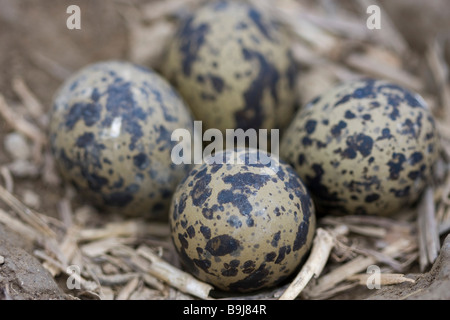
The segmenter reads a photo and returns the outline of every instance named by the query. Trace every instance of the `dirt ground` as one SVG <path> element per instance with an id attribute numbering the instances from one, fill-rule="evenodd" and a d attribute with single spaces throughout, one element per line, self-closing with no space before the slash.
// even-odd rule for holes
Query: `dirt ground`
<path id="1" fill-rule="evenodd" d="M 133 1 L 45 0 L 37 1 L 15 0 L 0 0 L 0 93 L 10 108 L 45 136 L 47 132 L 48 114 L 56 90 L 67 77 L 89 63 L 111 59 L 122 59 L 150 66 L 157 70 L 166 46 L 176 27 L 179 18 L 200 4 L 201 0 Z M 384 76 L 417 90 L 422 94 L 440 120 L 442 129 L 450 122 L 450 76 L 445 67 L 450 67 L 450 4 L 447 0 L 380 1 L 382 16 L 390 19 L 391 27 L 383 20 L 382 28 L 367 38 L 366 20 L 368 16 L 361 8 L 366 8 L 369 2 L 356 0 L 338 1 L 286 1 L 280 1 L 280 7 L 286 9 L 280 17 L 289 16 L 286 12 L 304 9 L 308 24 L 302 25 L 304 17 L 288 22 L 293 29 L 294 58 L 304 71 L 299 77 L 299 92 L 301 103 L 337 81 L 356 75 Z M 74 293 L 65 289 L 67 276 L 48 264 L 48 250 L 39 237 L 27 239 L 20 236 L 19 227 L 11 232 L 3 219 L 0 223 L 0 257 L 15 251 L 17 264 L 0 264 L 0 299 L 16 298 L 25 299 L 60 299 L 120 297 L 143 299 L 191 299 L 192 295 L 181 293 L 160 279 L 155 284 L 143 277 L 133 282 L 133 277 L 117 280 L 102 291 L 86 285 L 83 292 Z M 56 239 L 67 239 L 67 216 L 62 208 L 68 204 L 74 223 L 89 229 L 102 228 L 109 222 L 121 223 L 120 217 L 106 217 L 91 208 L 71 189 L 63 184 L 54 168 L 46 141 L 39 145 L 39 139 L 25 138 L 25 153 L 29 154 L 21 163 L 4 144 L 7 136 L 22 129 L 14 126 L 0 115 L 0 185 L 7 186 L 8 176 L 13 183 L 10 193 L 22 204 L 38 213 L 49 217 L 45 222 L 56 230 Z M 450 298 L 449 273 L 450 255 L 445 249 L 432 270 L 432 263 L 428 263 L 423 271 L 419 266 L 419 250 L 417 246 L 406 254 L 397 256 L 406 267 L 400 271 L 417 282 L 413 285 L 409 282 L 387 287 L 375 294 L 363 286 L 350 285 L 352 289 L 318 297 L 341 299 L 396 299 L 419 297 L 432 285 L 439 288 L 429 295 L 422 295 L 424 299 Z M 125 231 L 124 243 L 134 248 L 142 244 L 164 251 L 160 256 L 175 267 L 181 268 L 168 239 L 168 226 L 157 226 L 158 230 L 149 234 L 142 232 L 132 236 Z M 436 221 L 441 230 L 440 245 L 444 244 L 450 218 L 450 201 L 439 198 L 450 184 L 446 177 L 449 165 L 450 148 L 445 147 L 439 173 L 440 184 L 435 189 Z M 101 265 L 102 275 L 134 274 L 135 268 L 120 265 L 118 255 L 109 255 L 108 261 L 92 258 L 90 274 L 95 273 L 95 262 Z M 417 239 L 417 228 L 415 215 L 401 213 L 399 217 L 398 230 L 407 230 L 409 239 Z M 70 30 L 66 27 L 67 7 L 74 4 L 81 8 L 81 30 Z M 336 252 L 325 272 L 356 257 L 355 252 L 345 258 L 342 250 Z M 366 235 L 362 239 L 348 237 L 347 248 L 352 248 L 351 241 L 369 246 L 376 242 Z M 25 269 L 40 266 L 44 273 L 29 279 Z M 12 205 L 0 200 L 0 208 L 20 220 L 20 214 L 12 214 Z M 249 298 L 273 298 L 280 289 Z M 34 288 L 17 286 L 18 279 L 36 284 Z M 443 132 L 443 142 L 449 145 L 449 130 Z M 82 276 L 98 284 L 99 280 L 87 273 Z M 376 223 L 370 225 L 390 231 L 392 226 L 386 227 Z M 38 113 L 33 113 L 27 106 L 37 104 Z M 436 42 L 439 48 L 436 60 L 433 55 Z M 85 236 L 85 242 L 99 240 Z M 344 12 L 352 19 L 339 18 Z M 273 0 L 259 2 L 273 5 Z M 126 296 L 128 288 L 134 287 Z M 323 226 L 334 226 L 333 222 Z M 57 287 L 51 280 L 56 279 Z M 319 57 L 327 62 L 319 62 Z"/>

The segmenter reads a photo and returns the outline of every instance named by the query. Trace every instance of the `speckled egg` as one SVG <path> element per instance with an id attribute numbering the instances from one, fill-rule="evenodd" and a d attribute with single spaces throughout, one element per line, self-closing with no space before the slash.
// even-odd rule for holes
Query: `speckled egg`
<path id="1" fill-rule="evenodd" d="M 182 262 L 188 271 L 200 279 L 213 285 L 219 290 L 246 292 L 278 284 L 295 271 L 310 247 L 315 229 L 315 215 L 313 203 L 301 180 L 291 167 L 275 158 L 271 163 L 265 164 L 259 157 L 255 162 L 252 158 L 259 155 L 256 149 L 239 149 L 235 152 L 229 149 L 217 153 L 215 158 L 223 159 L 222 163 L 212 163 L 206 158 L 204 164 L 196 165 L 178 187 L 173 197 L 170 216 L 169 216 L 173 241 Z M 239 164 L 231 159 L 241 159 L 243 164 Z"/>
<path id="2" fill-rule="evenodd" d="M 191 130 L 193 120 L 189 110 L 171 85 L 156 73 L 146 68 L 126 62 L 118 61 L 106 61 L 87 66 L 75 74 L 64 83 L 55 96 L 53 108 L 51 112 L 50 141 L 53 154 L 63 177 L 74 185 L 87 200 L 107 211 L 116 211 L 131 215 L 155 219 L 162 219 L 167 216 L 171 197 L 176 186 L 189 170 L 190 166 L 173 164 L 171 160 L 171 150 L 175 142 L 171 142 L 171 132 L 179 127 Z"/>
<path id="3" fill-rule="evenodd" d="M 298 113 L 282 139 L 280 147 L 280 157 L 293 165 L 313 196 L 319 213 L 369 214 L 388 215 L 416 201 L 424 187 L 429 181 L 433 167 L 438 155 L 439 144 L 433 116 L 420 96 L 396 84 L 385 81 L 372 79 L 363 79 L 342 84 L 314 99 Z"/>
<path id="4" fill-rule="evenodd" d="M 295 89 L 296 67 L 293 61 L 287 37 L 282 28 L 257 9 L 247 4 L 230 1 L 220 1 L 207 4 L 183 21 L 169 48 L 163 68 L 163 73 L 179 91 L 192 110 L 196 118 L 203 121 L 203 129 L 216 128 L 221 130 L 241 128 L 245 130 L 251 128 L 282 129 L 287 125 L 295 111 Z"/>

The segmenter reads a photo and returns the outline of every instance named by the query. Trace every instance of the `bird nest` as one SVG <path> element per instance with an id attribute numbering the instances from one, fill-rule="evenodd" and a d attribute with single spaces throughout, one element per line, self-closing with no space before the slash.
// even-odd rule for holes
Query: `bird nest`
<path id="1" fill-rule="evenodd" d="M 417 204 L 388 217 L 347 215 L 322 217 L 319 221 L 310 255 L 299 272 L 278 287 L 245 295 L 220 292 L 183 271 L 172 243 L 168 224 L 100 212 L 87 204 L 71 187 L 60 180 L 48 144 L 48 113 L 53 94 L 64 79 L 87 63 L 113 58 L 123 59 L 158 69 L 165 49 L 183 16 L 207 1 L 201 0 L 188 0 L 118 1 L 75 1 L 82 9 L 82 30 L 70 31 L 65 26 L 65 3 L 45 1 L 31 4 L 20 1 L 1 1 L 0 29 L 11 31 L 0 35 L 2 78 L 0 82 L 0 139 L 4 146 L 0 151 L 0 222 L 31 244 L 28 250 L 56 280 L 67 299 L 329 299 L 361 299 L 373 295 L 373 274 L 378 270 L 380 286 L 394 286 L 409 284 L 410 292 L 395 298 L 406 298 L 419 293 L 421 289 L 413 286 L 435 263 L 444 238 L 450 231 L 450 84 L 448 70 L 450 63 L 450 27 L 440 24 L 447 19 L 448 5 L 443 1 L 434 2 L 430 7 L 420 1 L 377 2 L 364 0 L 346 1 L 251 0 L 253 4 L 287 27 L 291 38 L 293 57 L 301 69 L 298 81 L 298 98 L 301 105 L 339 82 L 367 76 L 391 80 L 422 95 L 436 118 L 442 146 L 433 181 L 426 189 Z M 368 7 L 374 4 L 380 9 L 381 24 L 379 29 L 369 28 Z M 404 16 L 415 10 L 422 13 L 415 17 L 415 29 L 411 31 Z M 7 283 L 0 293 L 2 298 L 14 297 Z M 6 259 L 0 250 L 0 264 Z"/>

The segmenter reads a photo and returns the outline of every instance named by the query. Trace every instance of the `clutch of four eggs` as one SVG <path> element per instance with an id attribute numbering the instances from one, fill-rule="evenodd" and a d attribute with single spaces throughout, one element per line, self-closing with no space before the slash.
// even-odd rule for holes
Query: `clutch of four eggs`
<path id="1" fill-rule="evenodd" d="M 50 144 L 62 176 L 76 187 L 87 200 L 106 211 L 116 210 L 124 214 L 160 219 L 170 218 L 174 243 L 186 266 L 198 277 L 226 290 L 246 291 L 279 281 L 293 271 L 311 244 L 315 226 L 315 208 L 304 180 L 320 210 L 336 209 L 341 212 L 365 213 L 392 212 L 402 205 L 414 201 L 426 183 L 437 155 L 437 136 L 430 113 L 423 107 L 420 99 L 399 86 L 369 79 L 340 86 L 313 101 L 295 115 L 295 82 L 296 72 L 287 41 L 276 25 L 268 23 L 258 11 L 250 7 L 233 6 L 219 3 L 203 9 L 184 22 L 168 53 L 163 77 L 145 67 L 121 61 L 107 61 L 85 67 L 65 82 L 55 96 L 50 128 Z M 203 165 L 175 164 L 171 158 L 174 145 L 170 135 L 180 127 L 192 132 L 194 118 L 201 119 L 205 129 L 260 129 L 287 128 L 280 147 L 280 153 L 292 166 L 276 159 L 267 164 L 260 161 L 249 163 L 252 151 L 231 153 L 243 159 L 244 165 Z M 262 266 L 280 267 L 271 280 L 251 282 L 265 272 L 249 267 L 264 256 Z M 228 254 L 235 259 L 238 251 L 247 260 L 232 259 L 213 272 L 215 265 L 198 258 L 214 255 L 218 261 Z M 196 245 L 205 255 L 188 244 L 198 240 L 195 234 L 203 236 L 204 242 Z M 218 157 L 230 157 L 229 150 L 217 153 Z M 226 50 L 215 50 L 228 40 Z M 206 229 L 221 225 L 222 230 Z M 215 283 L 218 278 L 231 280 Z M 255 227 L 266 232 L 255 232 Z M 176 87 L 177 92 L 166 79 Z"/>

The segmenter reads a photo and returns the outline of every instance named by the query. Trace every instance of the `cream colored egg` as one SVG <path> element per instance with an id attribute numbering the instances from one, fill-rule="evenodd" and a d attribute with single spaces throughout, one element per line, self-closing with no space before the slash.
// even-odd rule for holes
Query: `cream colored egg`
<path id="1" fill-rule="evenodd" d="M 256 149 L 239 149 L 239 151 L 228 150 L 218 153 L 217 157 L 225 159 L 234 159 L 238 157 L 243 160 L 243 164 L 231 164 L 225 160 L 223 164 L 206 164 L 196 165 L 178 187 L 173 197 L 170 216 L 172 239 L 182 262 L 186 269 L 200 279 L 212 284 L 219 290 L 247 292 L 277 285 L 293 273 L 301 264 L 311 245 L 315 229 L 315 216 L 314 205 L 300 178 L 290 166 L 277 160 L 267 164 L 260 161 L 252 161 L 252 155 L 258 154 Z"/>
<path id="2" fill-rule="evenodd" d="M 417 200 L 425 186 L 430 182 L 433 165 L 438 157 L 439 141 L 433 116 L 420 96 L 396 84 L 371 78 L 342 84 L 318 97 L 298 112 L 282 139 L 280 150 L 281 158 L 292 164 L 309 189 L 321 214 L 335 213 L 388 215 L 395 212 Z"/>
<path id="3" fill-rule="evenodd" d="M 190 165 L 174 165 L 171 160 L 171 152 L 174 144 L 171 140 L 171 135 L 174 130 L 180 128 L 191 130 L 193 120 L 190 112 L 183 101 L 169 83 L 155 72 L 137 65 L 121 61 L 104 61 L 87 66 L 65 81 L 55 96 L 53 108 L 51 112 L 50 144 L 60 172 L 65 181 L 74 185 L 88 202 L 107 212 L 111 211 L 154 219 L 166 219 L 171 197 L 176 186 L 190 168 Z"/>
<path id="4" fill-rule="evenodd" d="M 283 129 L 289 122 L 295 111 L 295 89 L 296 67 L 293 61 L 288 38 L 282 28 L 255 7 L 235 1 L 220 1 L 207 4 L 199 9 L 181 23 L 180 27 L 168 50 L 166 60 L 163 66 L 163 73 L 179 91 L 193 112 L 196 119 L 203 121 L 204 129 L 215 128 L 222 130 L 240 128 L 245 129 L 275 128 Z"/>

